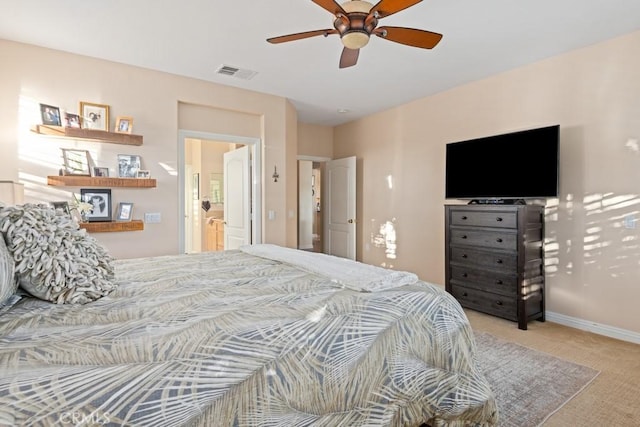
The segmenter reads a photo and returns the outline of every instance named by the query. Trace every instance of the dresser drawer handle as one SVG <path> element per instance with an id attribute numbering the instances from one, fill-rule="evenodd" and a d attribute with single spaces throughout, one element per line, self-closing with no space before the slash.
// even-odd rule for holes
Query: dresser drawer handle
<path id="1" fill-rule="evenodd" d="M 468 276 L 468 274 L 466 273 L 462 273 L 462 277 L 467 278 Z"/>
<path id="2" fill-rule="evenodd" d="M 462 216 L 461 218 L 462 220 L 466 220 L 469 218 L 466 216 Z"/>
<path id="3" fill-rule="evenodd" d="M 503 239 L 501 238 L 497 238 L 496 241 L 498 243 L 502 243 L 503 241 Z"/>
<path id="4" fill-rule="evenodd" d="M 503 281 L 499 279 L 498 278 L 495 282 L 496 284 L 501 285 L 503 284 Z"/>
<path id="5" fill-rule="evenodd" d="M 502 264 L 503 262 L 503 260 L 501 259 L 497 259 L 496 262 L 498 264 Z"/>
<path id="6" fill-rule="evenodd" d="M 498 222 L 502 222 L 503 220 L 503 218 L 501 217 L 497 217 L 496 220 Z"/>
<path id="7" fill-rule="evenodd" d="M 462 295 L 462 296 L 467 297 L 468 295 L 468 293 L 467 292 L 463 292 Z"/>
<path id="8" fill-rule="evenodd" d="M 461 238 L 463 239 L 467 239 L 467 235 L 462 235 Z"/>
<path id="9" fill-rule="evenodd" d="M 469 257 L 468 256 L 467 254 L 462 254 L 462 256 L 461 257 L 465 259 Z"/>
<path id="10" fill-rule="evenodd" d="M 501 306 L 503 305 L 502 301 L 498 301 L 500 300 L 496 301 L 496 305 Z"/>

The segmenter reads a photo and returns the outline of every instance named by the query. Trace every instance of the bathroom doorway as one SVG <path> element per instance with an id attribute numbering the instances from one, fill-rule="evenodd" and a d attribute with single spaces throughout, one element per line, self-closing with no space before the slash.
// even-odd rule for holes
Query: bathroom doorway
<path id="1" fill-rule="evenodd" d="M 324 249 L 323 244 L 323 236 L 322 187 L 322 172 L 324 168 L 324 161 L 310 160 L 298 160 L 298 248 L 304 250 L 322 253 Z"/>

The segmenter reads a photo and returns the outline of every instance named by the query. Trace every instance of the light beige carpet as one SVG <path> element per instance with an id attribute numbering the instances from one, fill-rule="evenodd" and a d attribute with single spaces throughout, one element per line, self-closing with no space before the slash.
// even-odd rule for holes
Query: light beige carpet
<path id="1" fill-rule="evenodd" d="M 594 369 L 561 359 L 554 356 L 507 341 L 484 332 L 476 332 L 476 340 L 480 365 L 497 399 L 500 416 L 499 427 L 531 427 L 539 425 L 586 387 L 596 378 L 599 372 Z"/>

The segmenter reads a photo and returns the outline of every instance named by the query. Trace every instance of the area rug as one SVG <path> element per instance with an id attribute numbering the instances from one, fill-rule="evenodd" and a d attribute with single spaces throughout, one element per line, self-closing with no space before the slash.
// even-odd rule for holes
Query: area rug
<path id="1" fill-rule="evenodd" d="M 546 353 L 541 352 L 504 340 L 484 332 L 475 332 L 479 363 L 496 397 L 499 411 L 499 427 L 531 427 L 543 425 L 544 421 L 585 388 L 595 379 L 599 371 L 561 359 Z"/>

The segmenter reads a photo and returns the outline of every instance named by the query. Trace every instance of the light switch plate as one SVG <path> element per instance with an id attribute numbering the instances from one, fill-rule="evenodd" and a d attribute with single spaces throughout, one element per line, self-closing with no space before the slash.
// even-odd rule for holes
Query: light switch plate
<path id="1" fill-rule="evenodd" d="M 144 222 L 149 224 L 156 223 L 160 223 L 161 221 L 161 213 L 145 213 L 144 216 Z"/>

